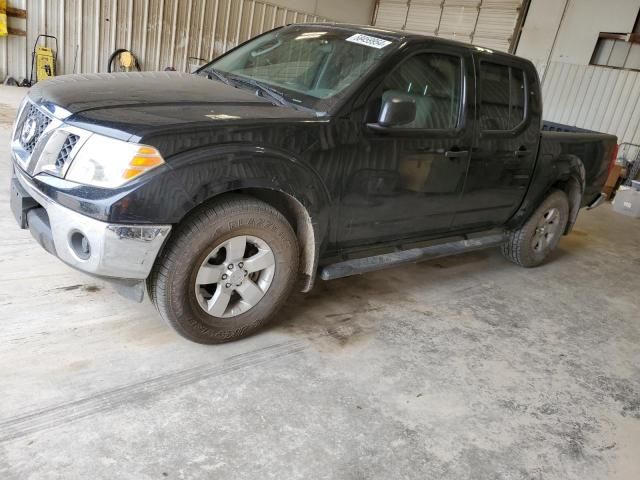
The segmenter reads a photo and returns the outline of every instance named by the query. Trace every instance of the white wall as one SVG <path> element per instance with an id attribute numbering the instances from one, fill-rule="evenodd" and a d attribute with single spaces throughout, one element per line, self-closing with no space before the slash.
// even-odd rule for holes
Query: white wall
<path id="1" fill-rule="evenodd" d="M 516 53 L 534 62 L 543 80 L 543 117 L 547 120 L 618 135 L 619 142 L 640 143 L 640 72 L 589 65 L 600 32 L 627 33 L 631 32 L 640 7 L 640 0 L 532 0 Z"/>
<path id="2" fill-rule="evenodd" d="M 523 28 L 519 43 L 516 51 L 517 55 L 527 58 L 533 62 L 541 75 L 544 71 L 550 55 L 556 33 L 559 27 L 566 0 L 532 0 Z"/>
<path id="3" fill-rule="evenodd" d="M 556 47 L 553 54 L 552 61 L 584 65 L 589 63 L 598 37 L 600 32 L 614 32 L 627 33 L 631 32 L 640 6 L 640 0 L 569 0 L 569 6 L 562 25 L 559 32 Z"/>
<path id="4" fill-rule="evenodd" d="M 332 19 L 339 22 L 370 25 L 372 19 L 375 6 L 377 0 L 270 0 L 270 2 L 284 7 L 315 14 L 316 15 Z"/>
<path id="5" fill-rule="evenodd" d="M 533 61 L 541 72 L 548 59 L 557 31 L 557 38 L 551 60 L 580 65 L 588 65 L 600 32 L 613 32 L 628 33 L 632 30 L 640 5 L 640 0 L 532 0 L 516 53 Z M 567 1 L 567 10 L 560 26 L 560 20 Z"/>

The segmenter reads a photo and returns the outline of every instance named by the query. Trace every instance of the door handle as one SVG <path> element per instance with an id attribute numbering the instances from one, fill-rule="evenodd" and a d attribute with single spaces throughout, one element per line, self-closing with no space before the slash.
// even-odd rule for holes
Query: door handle
<path id="1" fill-rule="evenodd" d="M 468 156 L 469 152 L 465 150 L 458 150 L 454 151 L 450 150 L 445 152 L 445 157 L 451 159 L 464 157 Z"/>
<path id="2" fill-rule="evenodd" d="M 521 158 L 529 156 L 531 153 L 530 151 L 526 150 L 518 150 L 514 152 L 514 157 L 517 158 Z"/>

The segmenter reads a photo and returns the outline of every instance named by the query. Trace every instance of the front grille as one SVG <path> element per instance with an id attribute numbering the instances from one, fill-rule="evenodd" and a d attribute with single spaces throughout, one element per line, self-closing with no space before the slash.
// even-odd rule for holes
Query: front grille
<path id="1" fill-rule="evenodd" d="M 64 166 L 65 163 L 68 159 L 71 152 L 78 141 L 80 137 L 74 134 L 69 134 L 64 142 L 55 162 L 56 167 L 60 169 Z"/>
<path id="2" fill-rule="evenodd" d="M 16 134 L 23 148 L 30 154 L 33 152 L 34 148 L 44 131 L 49 125 L 52 119 L 39 110 L 34 105 L 30 104 L 27 107 L 20 123 L 20 127 Z M 34 131 L 31 133 L 25 130 L 29 125 Z"/>

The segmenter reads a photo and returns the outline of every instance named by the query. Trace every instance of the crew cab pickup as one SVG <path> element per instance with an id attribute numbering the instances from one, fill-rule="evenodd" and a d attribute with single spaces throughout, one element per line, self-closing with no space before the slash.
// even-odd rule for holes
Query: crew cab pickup
<path id="1" fill-rule="evenodd" d="M 541 94 L 537 72 L 529 60 L 447 40 L 373 28 L 328 23 L 280 27 L 242 44 L 191 74 L 164 72 L 70 75 L 39 82 L 30 90 L 18 114 L 12 139 L 13 170 L 11 204 L 20 228 L 29 228 L 42 247 L 70 266 L 111 281 L 131 297 L 142 301 L 145 289 L 159 312 L 180 334 L 196 342 L 218 343 L 249 335 L 271 318 L 294 288 L 309 292 L 317 275 L 326 280 L 480 248 L 499 246 L 507 259 L 526 267 L 539 265 L 571 229 L 581 207 L 597 205 L 617 144 L 614 136 L 592 132 L 543 131 Z"/>

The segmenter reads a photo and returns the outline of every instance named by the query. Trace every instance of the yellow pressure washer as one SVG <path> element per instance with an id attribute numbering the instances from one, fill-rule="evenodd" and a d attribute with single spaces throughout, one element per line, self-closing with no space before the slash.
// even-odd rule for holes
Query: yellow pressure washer
<path id="1" fill-rule="evenodd" d="M 36 39 L 32 53 L 32 62 L 29 83 L 31 85 L 41 80 L 47 79 L 55 76 L 55 72 L 57 57 L 58 45 L 58 41 L 56 37 L 51 35 L 41 34 Z M 41 38 L 50 38 L 55 40 L 55 50 L 39 44 Z M 34 73 L 35 69 L 35 80 L 33 79 Z"/>

